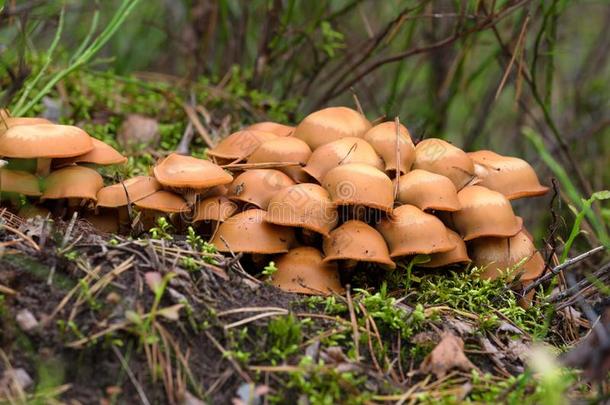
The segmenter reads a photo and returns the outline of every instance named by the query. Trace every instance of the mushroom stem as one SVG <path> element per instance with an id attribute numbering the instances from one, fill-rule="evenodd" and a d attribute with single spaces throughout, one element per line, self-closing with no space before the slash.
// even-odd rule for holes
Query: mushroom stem
<path id="1" fill-rule="evenodd" d="M 51 167 L 52 159 L 50 158 L 38 158 L 37 161 L 36 174 L 41 177 L 45 177 L 49 175 Z"/>

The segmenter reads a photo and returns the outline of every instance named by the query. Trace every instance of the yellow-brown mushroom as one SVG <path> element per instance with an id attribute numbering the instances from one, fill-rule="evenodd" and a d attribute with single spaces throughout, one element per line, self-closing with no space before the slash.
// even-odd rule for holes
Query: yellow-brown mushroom
<path id="1" fill-rule="evenodd" d="M 240 201 L 254 205 L 259 208 L 266 210 L 271 198 L 283 189 L 296 184 L 291 178 L 279 170 L 269 169 L 252 169 L 244 172 L 236 177 L 230 185 L 228 191 L 227 195 L 230 199 Z"/>
<path id="2" fill-rule="evenodd" d="M 278 139 L 274 139 L 263 143 L 251 154 L 247 161 L 249 163 L 294 163 L 297 165 L 283 167 L 277 169 L 288 175 L 296 182 L 306 182 L 309 176 L 303 170 L 302 166 L 306 164 L 310 157 L 312 152 L 308 145 L 303 141 L 297 138 L 291 137 L 283 137 Z"/>
<path id="3" fill-rule="evenodd" d="M 267 141 L 275 139 L 279 137 L 273 133 L 256 130 L 245 129 L 232 134 L 223 140 L 215 147 L 207 151 L 207 155 L 212 157 L 223 163 L 237 162 L 248 158 L 260 145 Z"/>
<path id="4" fill-rule="evenodd" d="M 405 173 L 409 171 L 415 159 L 415 148 L 407 128 L 402 125 L 399 126 L 399 130 L 398 145 L 397 141 L 396 126 L 395 122 L 389 121 L 377 125 L 367 131 L 364 136 L 364 140 L 370 143 L 375 150 L 382 158 L 385 164 L 385 171 L 395 173 L 397 169 L 397 154 L 399 158 L 400 173 Z"/>
<path id="5" fill-rule="evenodd" d="M 63 167 L 71 164 L 82 163 L 86 163 L 101 166 L 122 164 L 126 162 L 127 158 L 121 154 L 111 146 L 101 141 L 94 138 L 90 138 L 93 144 L 93 149 L 89 152 L 75 157 L 54 159 L 53 164 L 54 167 Z"/>
<path id="6" fill-rule="evenodd" d="M 419 169 L 415 169 L 399 178 L 399 187 L 397 199 L 400 203 L 414 205 L 423 210 L 456 211 L 460 209 L 460 204 L 457 195 L 456 187 L 450 179 L 444 176 L 434 173 Z"/>
<path id="7" fill-rule="evenodd" d="M 413 169 L 422 169 L 448 177 L 454 184 L 459 192 L 460 190 L 474 179 L 475 175 L 474 170 L 474 165 L 472 161 L 465 152 L 451 144 L 441 139 L 435 138 L 430 138 L 422 141 L 415 146 L 415 161 L 413 165 Z"/>
<path id="8" fill-rule="evenodd" d="M 261 122 L 250 125 L 245 129 L 272 133 L 278 136 L 283 137 L 289 136 L 293 133 L 295 128 L 291 126 L 286 125 L 273 122 L 265 121 L 267 122 Z"/>
<path id="9" fill-rule="evenodd" d="M 420 267 L 430 268 L 441 267 L 461 263 L 470 263 L 471 261 L 468 255 L 466 245 L 459 234 L 449 229 L 447 229 L 449 239 L 456 247 L 449 251 L 430 254 L 430 261 L 419 265 Z"/>

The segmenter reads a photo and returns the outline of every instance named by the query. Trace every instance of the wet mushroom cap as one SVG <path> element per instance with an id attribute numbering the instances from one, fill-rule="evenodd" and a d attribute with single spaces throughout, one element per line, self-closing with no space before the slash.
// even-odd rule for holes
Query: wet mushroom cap
<path id="1" fill-rule="evenodd" d="M 325 256 L 323 262 L 342 260 L 354 260 L 358 261 L 376 263 L 388 266 L 393 269 L 397 266 L 391 259 L 388 251 L 388 247 L 382 235 L 372 227 L 362 221 L 352 220 L 346 222 L 337 228 L 330 232 L 329 236 L 324 238 L 323 245 L 323 249 Z"/>
<path id="2" fill-rule="evenodd" d="M 340 282 L 338 269 L 336 263 L 330 262 L 324 263 L 322 253 L 314 247 L 299 247 L 293 249 L 279 257 L 276 261 L 276 266 L 278 270 L 271 277 L 273 285 L 287 292 L 315 295 L 320 295 L 341 294 L 345 291 Z"/>
<path id="3" fill-rule="evenodd" d="M 474 165 L 472 161 L 465 152 L 451 144 L 441 139 L 435 138 L 429 138 L 418 143 L 415 148 L 415 161 L 413 165 L 413 169 L 422 169 L 448 177 L 454 184 L 459 191 L 474 179 Z"/>
<path id="4" fill-rule="evenodd" d="M 400 203 L 414 205 L 423 210 L 433 209 L 443 211 L 458 211 L 460 208 L 456 187 L 450 179 L 444 176 L 434 173 L 419 169 L 415 169 L 399 178 L 399 189 L 397 199 Z"/>
<path id="5" fill-rule="evenodd" d="M 43 193 L 40 199 L 42 201 L 49 199 L 61 199 L 76 198 L 96 201 L 98 192 L 103 186 L 103 180 L 100 174 L 95 170 L 86 167 L 78 166 L 69 166 L 53 172 L 43 180 Z"/>
<path id="6" fill-rule="evenodd" d="M 148 176 L 135 176 L 120 183 L 105 187 L 99 190 L 97 196 L 97 206 L 101 207 L 116 208 L 128 205 L 129 202 L 133 203 L 151 195 L 162 189 L 161 185 L 154 177 Z"/>
<path id="7" fill-rule="evenodd" d="M 476 185 L 466 187 L 458 192 L 458 197 L 461 207 L 460 211 L 451 213 L 452 220 L 456 229 L 466 241 L 485 236 L 506 237 L 512 236 L 521 230 L 522 224 L 515 215 L 508 199 L 501 193 L 493 191 L 481 186 Z"/>
<path id="8" fill-rule="evenodd" d="M 4 117 L 0 121 L 0 135 L 4 134 L 8 129 L 15 126 L 26 125 L 54 124 L 48 120 L 43 118 L 21 117 L 17 117 L 3 116 L 0 113 L 0 117 Z"/>
<path id="9" fill-rule="evenodd" d="M 469 258 L 465 242 L 462 239 L 459 234 L 449 229 L 447 229 L 449 240 L 456 245 L 451 251 L 434 253 L 430 255 L 430 261 L 419 265 L 419 266 L 427 268 L 441 267 L 453 264 L 464 263 L 470 263 L 471 259 Z"/>
<path id="10" fill-rule="evenodd" d="M 214 221 L 223 222 L 237 211 L 238 207 L 236 203 L 223 196 L 212 196 L 201 201 L 195 206 L 195 210 L 193 222 L 208 221 Z"/>
<path id="11" fill-rule="evenodd" d="M 186 213 L 191 211 L 186 201 L 179 195 L 165 190 L 161 190 L 134 202 L 134 205 L 141 209 L 169 213 Z"/>
<path id="12" fill-rule="evenodd" d="M 163 186 L 177 188 L 202 189 L 230 183 L 233 179 L 231 175 L 226 172 L 219 166 L 209 161 L 188 156 L 172 153 L 155 166 L 153 170 L 155 177 Z"/>
<path id="13" fill-rule="evenodd" d="M 283 137 L 290 136 L 294 131 L 295 127 L 290 126 L 273 122 L 270 122 L 261 122 L 250 125 L 245 129 L 272 133 L 278 136 Z"/>
<path id="14" fill-rule="evenodd" d="M 207 151 L 208 156 L 224 159 L 233 160 L 240 160 L 248 158 L 260 145 L 267 141 L 278 138 L 278 136 L 270 132 L 266 132 L 247 129 L 233 133 L 223 140 L 215 147 Z"/>
<path id="15" fill-rule="evenodd" d="M 78 156 L 90 152 L 94 148 L 92 139 L 86 132 L 79 128 L 74 126 L 49 124 L 41 124 L 39 125 L 25 125 L 13 126 L 0 137 L 0 156 L 11 158 L 62 158 Z"/>
<path id="16" fill-rule="evenodd" d="M 296 184 L 291 178 L 279 170 L 269 169 L 252 169 L 244 172 L 236 177 L 230 185 L 226 196 L 233 200 L 241 201 L 255 205 L 259 208 L 266 209 L 272 197 L 283 189 Z"/>
<path id="17" fill-rule="evenodd" d="M 213 238 L 212 242 L 220 252 L 225 252 L 263 254 L 267 254 L 286 253 L 295 242 L 295 236 L 292 228 L 274 225 L 264 221 L 265 215 L 265 211 L 258 209 L 251 209 L 232 216 L 220 225 Z"/>
<path id="18" fill-rule="evenodd" d="M 364 140 L 370 143 L 377 153 L 382 157 L 385 164 L 385 171 L 396 171 L 397 167 L 396 162 L 397 155 L 396 128 L 395 122 L 384 122 L 373 127 L 365 133 Z M 410 135 L 406 127 L 400 124 L 399 129 L 400 134 L 399 138 L 399 154 L 400 172 L 405 173 L 409 171 L 415 159 L 415 148 Z"/>
<path id="19" fill-rule="evenodd" d="M 381 220 L 377 226 L 377 230 L 381 233 L 387 242 L 390 248 L 390 254 L 392 258 L 396 258 L 416 254 L 429 254 L 449 251 L 455 248 L 456 244 L 449 239 L 448 231 L 444 224 L 436 217 L 423 211 L 412 205 L 403 205 L 394 209 L 392 217 Z"/>
<path id="20" fill-rule="evenodd" d="M 42 194 L 40 187 L 39 179 L 35 176 L 27 172 L 15 170 L 4 169 L 0 169 L 0 192 L 7 193 L 14 193 L 26 196 L 41 196 Z"/>
<path id="21" fill-rule="evenodd" d="M 122 164 L 126 162 L 127 158 L 121 154 L 111 146 L 95 138 L 91 138 L 93 145 L 93 149 L 89 152 L 75 157 L 58 159 L 54 162 L 54 166 L 59 167 L 75 163 L 89 163 L 99 165 L 109 165 Z"/>
<path id="22" fill-rule="evenodd" d="M 279 225 L 304 228 L 327 236 L 331 230 L 335 228 L 338 222 L 338 216 L 335 205 L 333 204 L 327 191 L 322 187 L 316 184 L 306 183 L 302 183 L 284 189 L 272 197 L 269 203 L 266 218 L 267 222 Z"/>
<path id="23" fill-rule="evenodd" d="M 374 167 L 360 163 L 350 163 L 335 167 L 327 172 L 322 181 L 322 185 L 329 193 L 333 202 L 337 205 L 353 205 L 364 206 L 388 212 L 392 211 L 394 202 L 392 181 L 385 173 Z"/>
<path id="24" fill-rule="evenodd" d="M 300 163 L 296 166 L 289 166 L 277 169 L 288 175 L 297 182 L 304 182 L 308 176 L 303 170 L 301 166 L 305 165 L 311 156 L 312 152 L 308 145 L 303 141 L 297 138 L 291 137 L 284 137 L 265 142 L 258 147 L 250 156 L 247 161 L 249 163 L 266 163 L 289 162 Z"/>

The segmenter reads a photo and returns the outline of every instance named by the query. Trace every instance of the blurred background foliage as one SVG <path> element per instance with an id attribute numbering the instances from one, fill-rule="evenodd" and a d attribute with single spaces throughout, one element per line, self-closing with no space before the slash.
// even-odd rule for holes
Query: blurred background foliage
<path id="1" fill-rule="evenodd" d="M 123 22 L 96 53 L 52 86 L 47 94 L 24 112 L 28 115 L 49 114 L 53 109 L 58 120 L 86 126 L 95 135 L 112 141 L 124 117 L 135 112 L 155 118 L 160 123 L 161 149 L 175 149 L 189 121 L 183 105 L 200 106 L 205 124 L 216 137 L 251 122 L 268 119 L 296 124 L 308 112 L 330 105 L 355 106 L 354 93 L 369 119 L 399 116 L 414 138 L 442 137 L 467 150 L 492 149 L 503 154 L 520 156 L 532 162 L 546 185 L 555 177 L 560 195 L 519 202 L 519 211 L 537 235 L 567 236 L 574 217 L 567 211 L 585 208 L 580 200 L 610 184 L 610 66 L 609 3 L 604 0 L 144 0 L 70 0 L 64 1 L 0 0 L 0 75 L 0 105 L 14 107 L 29 82 L 38 91 L 43 91 L 48 78 L 71 67 L 84 40 L 112 26 L 125 5 L 134 5 Z M 607 242 L 608 207 L 596 202 L 583 225 L 590 243 Z M 50 53 L 58 28 L 62 28 L 58 46 Z M 196 152 L 206 145 L 197 137 L 192 148 Z M 552 209 L 558 211 L 558 221 L 553 225 Z M 549 169 L 555 164 L 565 172 Z M 43 70 L 41 81 L 33 80 Z"/>

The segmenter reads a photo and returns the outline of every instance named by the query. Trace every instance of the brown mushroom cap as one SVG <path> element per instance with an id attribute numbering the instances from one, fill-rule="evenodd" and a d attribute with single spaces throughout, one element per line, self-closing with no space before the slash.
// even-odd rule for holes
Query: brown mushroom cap
<path id="1" fill-rule="evenodd" d="M 345 291 L 340 282 L 338 269 L 336 263 L 324 263 L 322 253 L 313 247 L 299 247 L 289 251 L 278 258 L 276 262 L 277 272 L 272 275 L 272 284 L 281 289 L 289 292 L 316 295 L 329 295 L 333 293 L 341 294 Z"/>
<path id="2" fill-rule="evenodd" d="M 445 252 L 434 253 L 430 255 L 430 261 L 419 265 L 419 266 L 429 268 L 446 266 L 451 264 L 464 263 L 469 263 L 471 260 L 468 255 L 466 245 L 460 236 L 455 232 L 449 229 L 447 229 L 449 240 L 455 244 L 455 248 L 449 251 Z"/>
<path id="3" fill-rule="evenodd" d="M 247 161 L 249 163 L 293 162 L 302 165 L 306 163 L 311 156 L 312 152 L 308 145 L 303 141 L 297 138 L 291 137 L 282 137 L 282 138 L 271 140 L 263 143 L 251 154 Z M 287 167 L 278 169 L 285 173 L 297 182 L 305 182 L 308 177 L 301 166 L 289 166 Z"/>
<path id="4" fill-rule="evenodd" d="M 292 179 L 282 172 L 274 169 L 252 169 L 244 172 L 235 178 L 229 187 L 227 195 L 230 199 L 237 200 L 252 204 L 259 208 L 266 209 L 272 197 L 283 189 L 296 184 Z"/>
<path id="5" fill-rule="evenodd" d="M 95 170 L 86 167 L 78 166 L 69 166 L 53 172 L 43 180 L 43 193 L 40 199 L 43 201 L 49 199 L 61 199 L 76 198 L 96 201 L 98 192 L 103 186 L 103 180 L 100 174 Z"/>
<path id="6" fill-rule="evenodd" d="M 353 163 L 363 163 L 377 168 L 383 171 L 384 165 L 382 160 L 377 154 L 371 145 L 361 138 L 347 137 L 328 143 L 315 150 L 312 154 L 303 170 L 319 182 L 320 182 L 329 170 L 342 164 Z"/>
<path id="7" fill-rule="evenodd" d="M 105 187 L 99 190 L 97 196 L 97 206 L 101 207 L 116 208 L 128 205 L 129 202 L 133 203 L 151 195 L 162 189 L 161 185 L 154 177 L 148 176 L 135 176 L 120 183 Z"/>
<path id="8" fill-rule="evenodd" d="M 474 165 L 472 161 L 465 152 L 451 144 L 441 139 L 435 138 L 430 138 L 422 141 L 415 146 L 415 161 L 413 165 L 413 169 L 422 169 L 448 177 L 455 185 L 458 191 L 465 186 L 474 178 Z"/>
<path id="9" fill-rule="evenodd" d="M 208 221 L 214 221 L 223 222 L 237 211 L 238 207 L 236 203 L 223 196 L 212 196 L 200 201 L 195 208 L 195 214 L 193 222 Z"/>
<path id="10" fill-rule="evenodd" d="M 390 257 L 395 258 L 416 254 L 427 254 L 450 251 L 457 246 L 449 238 L 447 229 L 439 219 L 432 215 L 427 213 L 412 205 L 403 205 L 394 209 L 392 217 L 381 220 L 377 226 L 377 230 L 381 233 L 387 242 L 390 248 Z"/>
<path id="11" fill-rule="evenodd" d="M 318 147 L 345 137 L 363 137 L 364 133 L 371 128 L 371 123 L 360 113 L 352 109 L 345 107 L 329 107 L 312 113 L 305 117 L 295 129 L 293 136 L 304 141 L 315 151 Z"/>
<path id="12" fill-rule="evenodd" d="M 326 236 L 337 225 L 338 219 L 336 208 L 332 202 L 328 193 L 325 189 L 318 185 L 309 183 L 302 183 L 285 188 L 272 197 L 269 203 L 266 217 L 266 221 L 278 225 L 280 225 L 304 228 L 321 234 Z"/>
<path id="13" fill-rule="evenodd" d="M 391 179 L 382 171 L 366 164 L 358 163 L 350 163 L 335 167 L 327 172 L 323 179 L 322 184 L 329 193 L 333 202 L 337 205 L 356 205 L 369 207 L 381 210 L 387 212 L 391 212 L 393 208 L 393 187 Z"/>
<path id="14" fill-rule="evenodd" d="M 15 193 L 27 196 L 41 196 L 42 192 L 40 190 L 39 179 L 35 176 L 27 172 L 15 170 L 4 169 L 0 169 L 0 192 L 7 193 Z"/>
<path id="15" fill-rule="evenodd" d="M 12 158 L 61 158 L 77 156 L 90 152 L 94 148 L 92 139 L 86 132 L 79 128 L 74 126 L 49 124 L 40 124 L 38 125 L 20 125 L 10 127 L 0 138 L 0 156 Z"/>
<path id="16" fill-rule="evenodd" d="M 490 190 L 481 186 L 476 185 L 466 187 L 458 193 L 458 197 L 462 210 L 452 213 L 452 217 L 453 223 L 458 231 L 466 241 L 485 236 L 506 237 L 512 236 L 521 230 L 522 224 L 515 215 L 508 199 L 502 194 L 498 192 Z"/>
<path id="17" fill-rule="evenodd" d="M 346 222 L 339 227 L 330 232 L 329 236 L 324 238 L 323 249 L 325 255 L 324 262 L 339 260 L 352 260 L 376 263 L 388 266 L 395 269 L 396 265 L 391 259 L 388 252 L 388 247 L 384 239 L 380 233 L 372 227 L 363 222 L 355 220 L 351 220 Z"/>
<path id="18" fill-rule="evenodd" d="M 164 190 L 160 190 L 134 202 L 134 205 L 141 209 L 169 213 L 183 213 L 191 211 L 187 202 L 180 195 Z"/>
<path id="19" fill-rule="evenodd" d="M 0 112 L 0 117 L 3 117 L 0 120 L 0 135 L 4 134 L 8 129 L 15 126 L 24 125 L 33 125 L 48 124 L 52 124 L 52 122 L 46 119 L 42 118 L 20 117 L 11 117 L 7 115 L 2 115 Z"/>
<path id="20" fill-rule="evenodd" d="M 290 136 L 294 131 L 295 127 L 277 123 L 273 122 L 270 122 L 261 122 L 253 124 L 247 127 L 248 130 L 253 130 L 272 133 L 276 135 L 281 137 Z"/>
<path id="21" fill-rule="evenodd" d="M 188 156 L 172 153 L 154 167 L 154 173 L 155 177 L 163 186 L 175 188 L 183 188 L 199 190 L 229 183 L 233 180 L 232 176 L 226 172 L 219 166 L 209 161 Z"/>
<path id="22" fill-rule="evenodd" d="M 503 156 L 487 150 L 482 150 L 475 152 L 471 152 L 467 155 L 472 159 L 475 164 L 475 172 L 479 181 L 477 184 L 502 193 L 510 200 L 532 196 L 539 196 L 548 192 L 549 188 L 541 185 L 537 176 L 531 165 L 524 160 L 514 157 Z"/>
<path id="23" fill-rule="evenodd" d="M 251 209 L 234 215 L 221 224 L 214 236 L 212 242 L 220 252 L 237 252 L 261 254 L 270 254 L 283 253 L 287 252 L 296 239 L 292 228 L 274 225 L 264 221 L 265 215 L 265 211 L 258 209 Z"/>
<path id="24" fill-rule="evenodd" d="M 399 189 L 397 199 L 400 203 L 414 205 L 423 210 L 433 209 L 443 211 L 456 211 L 460 209 L 460 205 L 458 200 L 456 187 L 450 179 L 441 175 L 423 170 L 415 169 L 400 177 L 399 182 Z"/>
<path id="25" fill-rule="evenodd" d="M 277 138 L 277 135 L 270 132 L 266 132 L 255 130 L 246 129 L 232 134 L 223 140 L 214 148 L 208 150 L 207 153 L 210 156 L 223 159 L 234 160 L 240 160 L 248 158 L 262 143 Z"/>
<path id="26" fill-rule="evenodd" d="M 75 157 L 58 159 L 53 164 L 58 167 L 76 163 L 90 163 L 98 165 L 109 165 L 122 164 L 126 162 L 127 158 L 121 154 L 111 146 L 95 138 L 91 138 L 93 145 L 93 149 L 89 152 Z"/>
<path id="27" fill-rule="evenodd" d="M 527 235 L 523 232 L 519 232 L 515 235 L 508 238 L 504 238 L 488 237 L 475 239 L 469 245 L 469 249 L 473 262 L 476 266 L 485 268 L 480 277 L 487 279 L 494 279 L 500 276 L 501 272 L 512 270 L 511 279 L 521 273 L 520 281 L 529 281 L 538 277 L 544 270 L 545 264 L 541 254 L 536 249 L 533 243 Z M 518 269 L 512 269 L 522 261 L 525 261 Z"/>
<path id="28" fill-rule="evenodd" d="M 396 162 L 397 153 L 396 146 L 396 123 L 389 121 L 376 125 L 365 133 L 364 139 L 371 144 L 377 153 L 383 158 L 385 165 L 385 171 L 396 171 L 397 167 Z M 415 148 L 410 135 L 406 127 L 400 125 L 399 149 L 400 169 L 401 174 L 409 171 L 415 159 Z"/>

